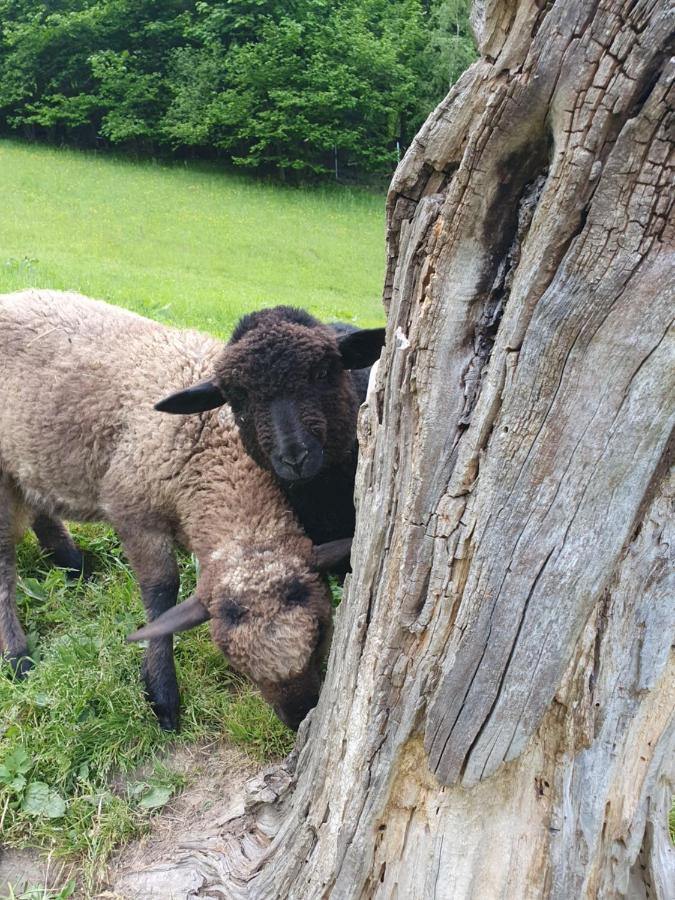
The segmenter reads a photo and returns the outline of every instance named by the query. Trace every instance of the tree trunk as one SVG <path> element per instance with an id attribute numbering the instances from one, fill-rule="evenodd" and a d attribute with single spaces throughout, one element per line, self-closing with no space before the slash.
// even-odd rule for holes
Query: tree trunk
<path id="1" fill-rule="evenodd" d="M 200 874 L 203 896 L 270 898 L 557 898 L 672 897 L 675 869 L 667 825 L 673 758 L 672 576 L 668 556 L 673 539 L 668 458 L 673 418 L 673 219 L 667 128 L 673 109 L 672 8 L 668 0 L 476 0 L 473 17 L 482 55 L 428 120 L 394 176 L 388 199 L 387 346 L 360 421 L 359 520 L 353 558 L 322 697 L 286 766 L 259 777 L 247 814 L 224 826 L 218 845 L 182 858 Z"/>

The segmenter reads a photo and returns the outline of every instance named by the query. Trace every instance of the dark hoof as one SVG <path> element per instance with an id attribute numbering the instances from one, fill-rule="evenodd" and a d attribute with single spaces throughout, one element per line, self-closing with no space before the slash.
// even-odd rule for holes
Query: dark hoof
<path id="1" fill-rule="evenodd" d="M 10 656 L 8 660 L 12 669 L 14 676 L 16 680 L 23 680 L 34 665 L 33 661 L 27 655 L 27 650 L 25 654 L 19 654 L 14 656 Z"/>
<path id="2" fill-rule="evenodd" d="M 91 577 L 90 567 L 85 559 L 84 554 L 79 552 L 75 553 L 70 553 L 66 556 L 54 554 L 54 564 L 65 570 L 66 579 L 70 584 L 81 580 L 88 581 Z"/>
<path id="3" fill-rule="evenodd" d="M 160 727 L 165 731 L 176 732 L 180 730 L 180 699 L 177 684 L 162 685 L 161 690 L 153 689 L 144 674 L 145 690 L 146 696 L 158 720 Z"/>
<path id="4" fill-rule="evenodd" d="M 168 732 L 180 732 L 180 713 L 179 708 L 171 709 L 167 709 L 156 704 L 152 703 L 151 705 L 156 716 L 161 729 Z"/>
<path id="5" fill-rule="evenodd" d="M 92 577 L 91 573 L 82 569 L 65 568 L 65 573 L 66 581 L 70 584 L 74 584 L 80 581 L 89 582 Z"/>

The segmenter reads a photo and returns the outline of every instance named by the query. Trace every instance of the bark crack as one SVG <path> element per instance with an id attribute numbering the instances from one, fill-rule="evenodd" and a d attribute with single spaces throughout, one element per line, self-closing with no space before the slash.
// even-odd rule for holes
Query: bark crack
<path id="1" fill-rule="evenodd" d="M 512 641 L 508 657 L 502 669 L 498 686 L 491 706 L 478 731 L 466 752 L 459 771 L 460 781 L 464 778 L 468 762 L 471 755 L 482 735 L 490 719 L 499 699 L 506 675 L 509 670 L 512 659 L 519 640 L 530 603 L 542 575 L 556 548 L 554 546 L 548 553 L 536 574 L 524 604 L 514 639 Z M 486 650 L 488 643 L 486 640 Z M 448 738 L 449 741 L 452 731 Z"/>
<path id="2" fill-rule="evenodd" d="M 514 276 L 520 261 L 523 244 L 526 238 L 538 203 L 546 181 L 545 172 L 536 176 L 526 184 L 517 203 L 516 223 L 509 246 L 499 264 L 491 286 L 484 301 L 481 317 L 474 331 L 473 344 L 473 356 L 466 366 L 462 378 L 462 387 L 465 397 L 464 406 L 458 421 L 460 427 L 465 428 L 469 426 L 480 392 L 481 386 L 492 352 L 501 321 L 509 299 Z"/>

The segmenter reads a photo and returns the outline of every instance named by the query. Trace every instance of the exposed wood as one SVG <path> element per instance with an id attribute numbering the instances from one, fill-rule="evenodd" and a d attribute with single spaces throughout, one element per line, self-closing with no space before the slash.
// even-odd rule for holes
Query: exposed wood
<path id="1" fill-rule="evenodd" d="M 246 814 L 223 827 L 223 850 L 186 855 L 179 864 L 204 874 L 200 896 L 311 898 L 667 898 L 675 880 L 674 853 L 666 830 L 672 784 L 674 684 L 670 647 L 674 621 L 672 482 L 668 479 L 674 417 L 672 152 L 668 130 L 673 118 L 672 5 L 665 0 L 535 2 L 530 0 L 481 0 L 473 10 L 482 56 L 430 117 L 397 171 L 388 197 L 387 346 L 360 422 L 361 455 L 357 485 L 359 523 L 324 691 L 289 763 L 258 781 Z"/>

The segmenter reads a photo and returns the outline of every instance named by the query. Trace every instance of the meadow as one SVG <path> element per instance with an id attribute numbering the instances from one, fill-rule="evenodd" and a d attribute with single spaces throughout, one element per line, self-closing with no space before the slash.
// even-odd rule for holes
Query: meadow
<path id="1" fill-rule="evenodd" d="M 197 327 L 225 338 L 242 312 L 277 303 L 298 304 L 324 319 L 344 319 L 363 326 L 383 323 L 380 295 L 384 260 L 383 196 L 345 189 L 298 190 L 255 181 L 207 167 L 142 163 L 1 141 L 0 146 L 0 187 L 4 204 L 0 221 L 0 293 L 32 286 L 77 290 L 172 324 Z M 26 537 L 19 551 L 19 607 L 37 665 L 25 682 L 14 682 L 6 665 L 0 664 L 0 847 L 35 847 L 76 863 L 78 890 L 88 897 L 104 875 L 109 852 L 140 831 L 184 783 L 166 761 L 172 749 L 210 741 L 231 740 L 261 761 L 286 754 L 294 740 L 248 683 L 231 672 L 210 641 L 205 627 L 176 638 L 176 659 L 183 700 L 182 729 L 178 737 L 160 732 L 138 681 L 141 649 L 125 644 L 125 635 L 144 620 L 139 592 L 114 534 L 103 526 L 74 526 L 75 539 L 87 554 L 91 577 L 72 584 L 43 557 L 32 535 Z M 192 559 L 182 557 L 182 595 L 187 596 L 195 580 Z"/>
<path id="2" fill-rule="evenodd" d="M 225 337 L 242 312 L 279 303 L 303 306 L 322 318 L 347 320 L 366 325 L 381 323 L 383 316 L 380 300 L 384 262 L 384 198 L 378 194 L 344 188 L 293 189 L 202 166 L 130 162 L 125 159 L 0 141 L 0 189 L 3 200 L 0 221 L 0 290 L 5 292 L 31 286 L 76 290 L 179 325 L 199 327 Z"/>

